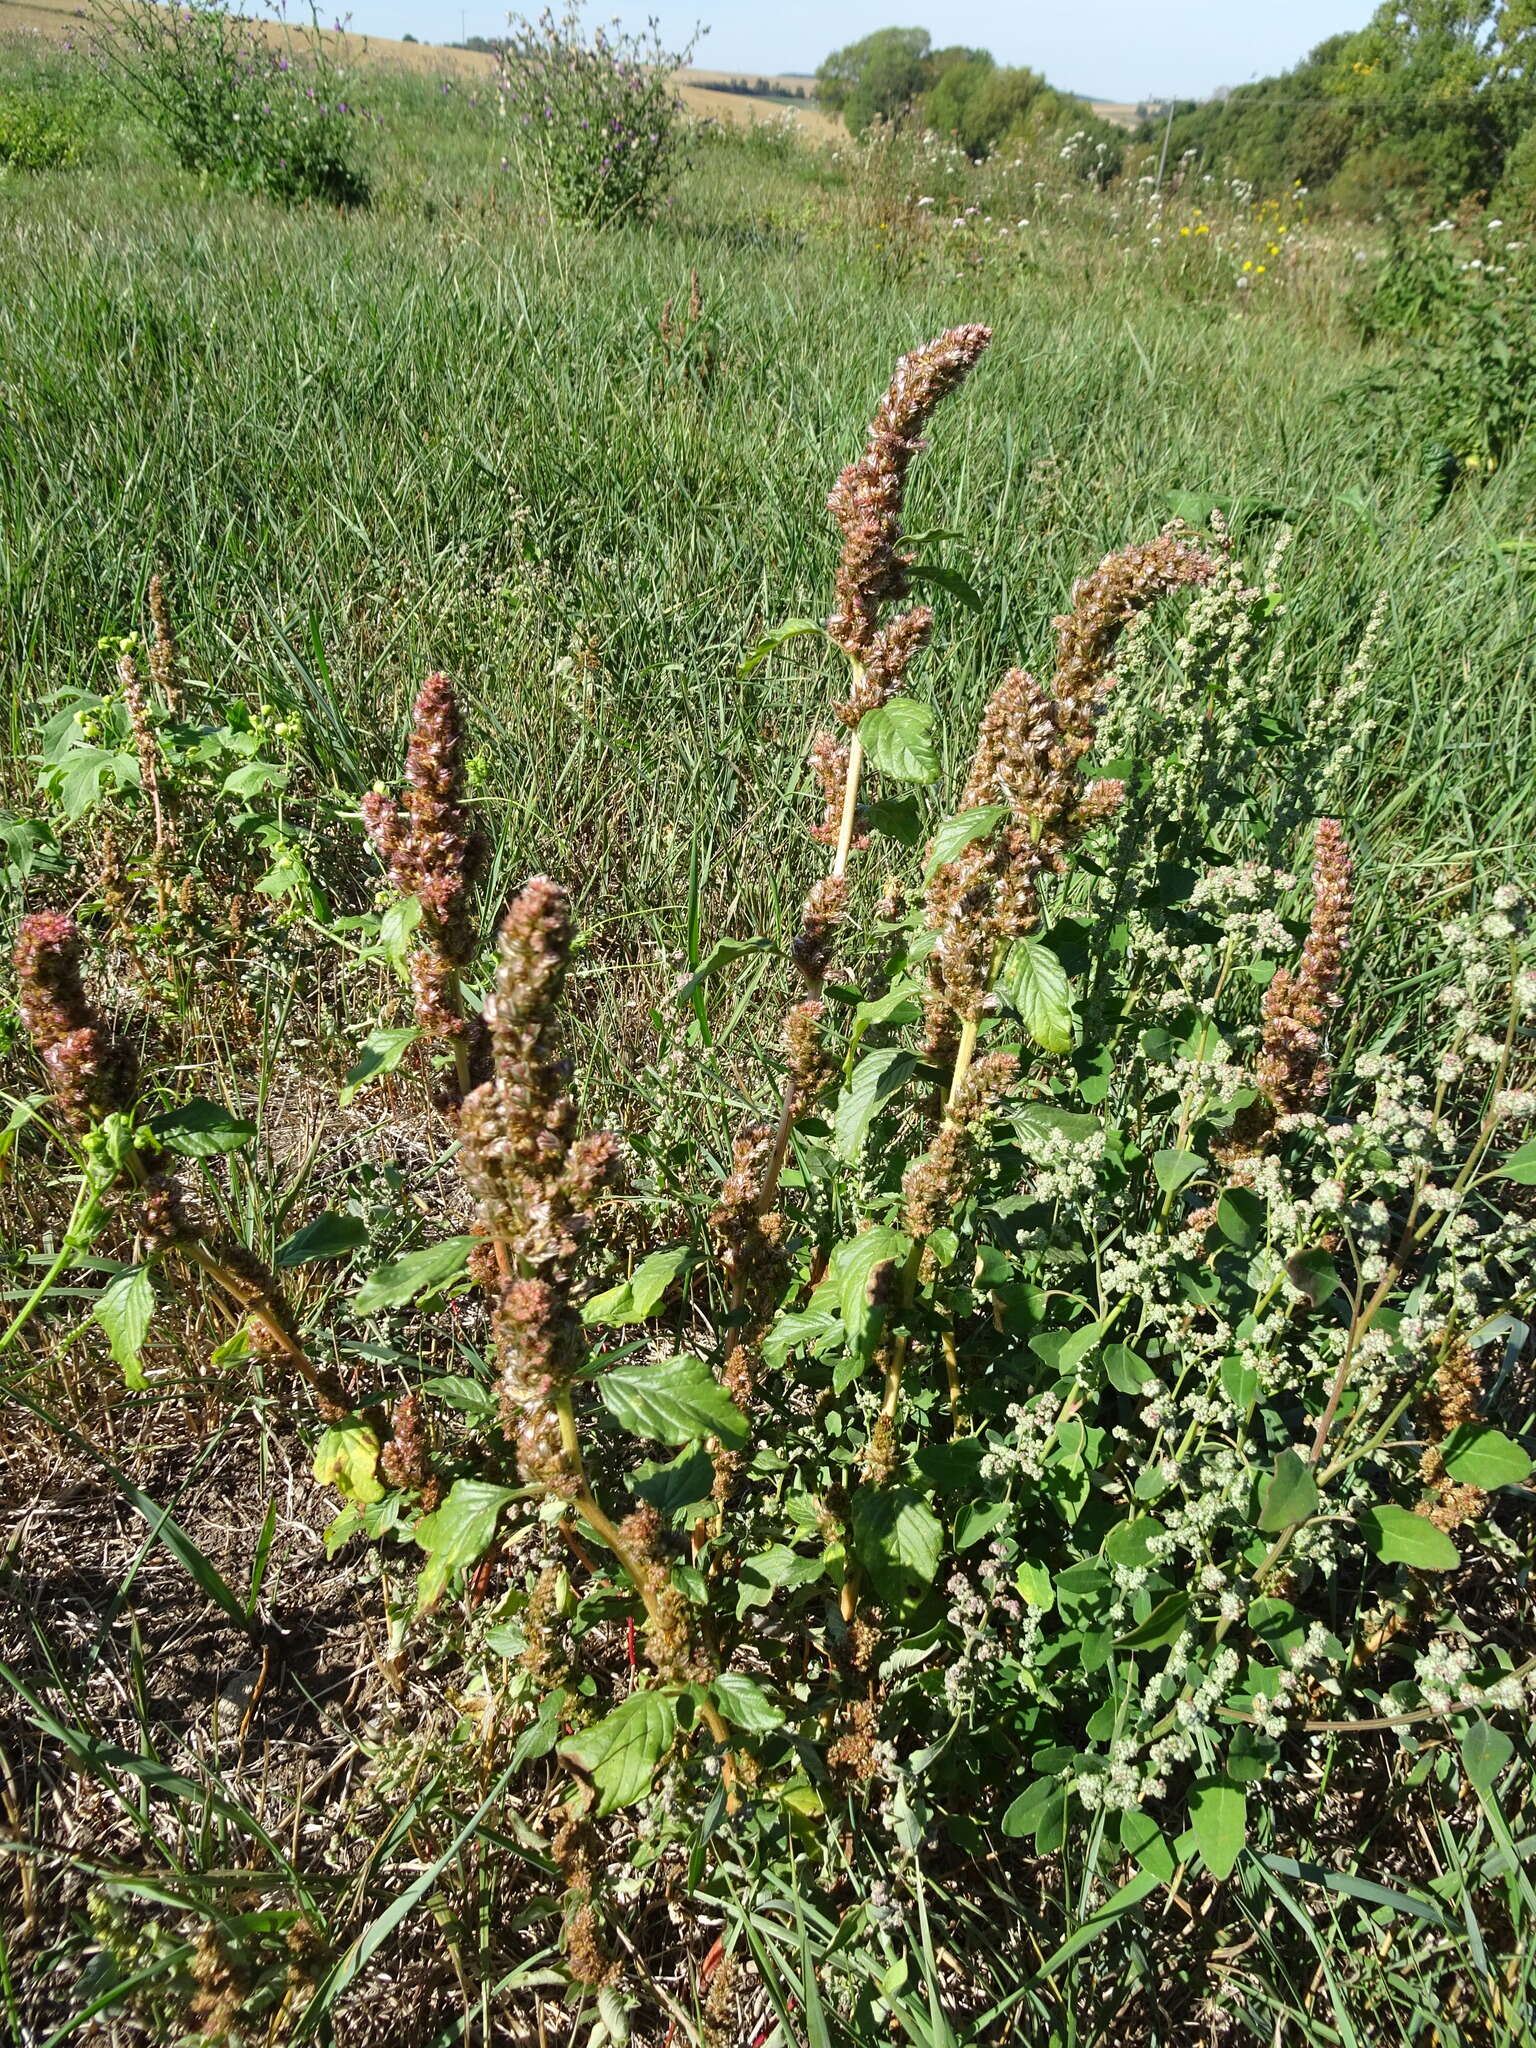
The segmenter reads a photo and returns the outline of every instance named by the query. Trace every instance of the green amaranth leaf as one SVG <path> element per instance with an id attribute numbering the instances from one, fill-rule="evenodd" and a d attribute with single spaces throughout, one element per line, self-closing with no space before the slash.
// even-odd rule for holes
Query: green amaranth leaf
<path id="1" fill-rule="evenodd" d="M 218 1156 L 238 1150 L 256 1136 L 256 1125 L 236 1116 L 225 1107 L 196 1096 L 180 1107 L 162 1113 L 150 1119 L 148 1129 L 161 1145 L 182 1156 L 198 1158 Z"/>
<path id="2" fill-rule="evenodd" d="M 855 1067 L 849 1083 L 840 1094 L 833 1116 L 834 1149 L 846 1164 L 855 1165 L 862 1152 L 871 1124 L 885 1102 L 897 1093 L 918 1064 L 915 1056 L 898 1048 L 884 1048 L 865 1055 Z"/>
<path id="3" fill-rule="evenodd" d="M 754 646 L 738 667 L 738 679 L 744 679 L 769 659 L 778 648 L 793 639 L 809 635 L 825 635 L 825 626 L 817 620 L 795 618 L 784 622 L 767 632 Z"/>
<path id="4" fill-rule="evenodd" d="M 745 1418 L 702 1359 L 682 1356 L 654 1363 L 644 1362 L 617 1366 L 596 1380 L 599 1397 L 621 1427 L 640 1438 L 680 1445 L 713 1435 L 730 1449 L 745 1443 L 749 1431 Z"/>
<path id="5" fill-rule="evenodd" d="M 1252 1252 L 1264 1241 L 1267 1214 L 1265 1205 L 1251 1189 L 1238 1187 L 1226 1190 L 1217 1204 L 1216 1219 L 1222 1234 L 1241 1251 Z"/>
<path id="6" fill-rule="evenodd" d="M 998 992 L 1009 1004 L 1035 1043 L 1048 1053 L 1059 1056 L 1071 1050 L 1073 1039 L 1073 1010 L 1070 984 L 1065 968 L 1054 952 L 1036 937 L 1026 937 L 1014 942 L 997 983 Z"/>
<path id="7" fill-rule="evenodd" d="M 904 572 L 911 582 L 936 587 L 955 597 L 968 608 L 978 612 L 984 609 L 983 599 L 974 586 L 963 574 L 947 566 L 935 565 L 909 564 Z"/>
<path id="8" fill-rule="evenodd" d="M 473 1247 L 481 1240 L 465 1234 L 385 1263 L 371 1273 L 353 1298 L 354 1309 L 363 1314 L 406 1305 L 426 1291 L 434 1291 L 456 1280 L 463 1272 Z"/>
<path id="9" fill-rule="evenodd" d="M 361 1217 L 346 1213 L 324 1210 L 308 1224 L 288 1238 L 276 1251 L 273 1263 L 279 1268 L 291 1268 L 315 1261 L 344 1257 L 367 1243 L 367 1225 Z"/>
<path id="10" fill-rule="evenodd" d="M 590 1777 L 599 1794 L 598 1817 L 603 1817 L 639 1799 L 648 1790 L 657 1766 L 673 1744 L 676 1727 L 676 1708 L 673 1696 L 653 1691 L 637 1691 L 596 1724 L 560 1745 L 560 1753 Z"/>
<path id="11" fill-rule="evenodd" d="M 222 785 L 223 793 L 249 797 L 271 788 L 285 789 L 289 780 L 289 769 L 257 758 L 230 772 Z"/>
<path id="12" fill-rule="evenodd" d="M 1453 1480 L 1489 1491 L 1505 1485 L 1519 1484 L 1529 1477 L 1533 1468 L 1531 1459 L 1519 1445 L 1495 1427 L 1474 1423 L 1463 1423 L 1441 1445 L 1441 1455 L 1447 1472 Z"/>
<path id="13" fill-rule="evenodd" d="M 1530 1139 L 1504 1161 L 1497 1171 L 1503 1177 L 1524 1185 L 1536 1185 L 1536 1139 Z"/>
<path id="14" fill-rule="evenodd" d="M 926 784 L 938 779 L 942 764 L 928 736 L 935 717 L 931 707 L 906 696 L 897 696 L 863 716 L 857 731 L 869 761 L 879 772 L 897 780 Z"/>
<path id="15" fill-rule="evenodd" d="M 155 1298 L 148 1268 L 140 1266 L 117 1276 L 98 1298 L 91 1313 L 108 1338 L 113 1360 L 123 1369 L 126 1386 L 133 1391 L 144 1391 L 148 1384 L 140 1366 L 140 1354 L 154 1312 Z"/>
<path id="16" fill-rule="evenodd" d="M 784 1715 L 756 1680 L 742 1673 L 722 1672 L 714 1681 L 711 1689 L 715 1701 L 725 1719 L 751 1733 L 765 1733 L 783 1725 Z"/>
<path id="17" fill-rule="evenodd" d="M 1262 1533 L 1276 1535 L 1317 1512 L 1318 1490 L 1312 1470 L 1296 1452 L 1288 1449 L 1278 1454 L 1272 1474 L 1262 1486 L 1257 1527 Z"/>
<path id="18" fill-rule="evenodd" d="M 358 1057 L 345 1076 L 340 1095 L 340 1105 L 346 1108 L 371 1081 L 398 1068 L 406 1052 L 423 1034 L 420 1026 L 374 1030 L 360 1045 Z"/>
<path id="19" fill-rule="evenodd" d="M 925 871 L 925 881 L 931 879 L 938 868 L 954 860 L 972 844 L 988 836 L 1009 814 L 1008 804 L 993 804 L 973 807 L 943 820 L 934 834 Z"/>
<path id="20" fill-rule="evenodd" d="M 865 1487 L 854 1495 L 851 1520 L 854 1550 L 883 1601 L 891 1606 L 913 1585 L 931 1585 L 937 1571 L 943 1544 L 943 1528 L 921 1497 L 911 1489 L 903 1486 Z"/>
<path id="21" fill-rule="evenodd" d="M 679 1003 L 689 1003 L 703 983 L 725 967 L 748 955 L 776 952 L 777 948 L 771 939 L 758 937 L 747 939 L 723 939 L 717 942 L 703 958 L 698 969 L 679 986 L 672 998 Z"/>
<path id="22" fill-rule="evenodd" d="M 1191 1822 L 1197 1845 L 1208 1870 L 1219 1882 L 1230 1875 L 1242 1850 L 1246 1836 L 1247 1818 L 1246 1797 L 1241 1788 L 1226 1778 L 1213 1776 L 1197 1779 L 1191 1788 L 1189 1804 Z"/>
<path id="23" fill-rule="evenodd" d="M 1117 1639 L 1117 1647 L 1132 1650 L 1155 1648 L 1172 1641 L 1182 1632 L 1191 1601 L 1189 1592 L 1174 1592 L 1167 1595 L 1154 1606 L 1147 1620 Z"/>
<path id="24" fill-rule="evenodd" d="M 420 1614 L 441 1598 L 454 1572 L 477 1562 L 489 1550 L 502 1509 L 515 1497 L 513 1489 L 481 1480 L 458 1479 L 439 1508 L 416 1523 L 412 1538 L 428 1555 L 418 1581 L 415 1613 Z"/>
<path id="25" fill-rule="evenodd" d="M 1514 1745 L 1508 1734 L 1480 1718 L 1465 1729 L 1460 1742 L 1463 1765 L 1472 1784 L 1485 1799 L 1491 1795 L 1495 1781 L 1514 1754 Z"/>
<path id="26" fill-rule="evenodd" d="M 911 1240 L 887 1226 L 877 1226 L 835 1247 L 830 1257 L 828 1279 L 835 1289 L 849 1350 L 867 1359 L 871 1354 L 884 1317 L 884 1309 L 870 1300 L 872 1279 L 883 1265 L 905 1261 L 911 1250 Z"/>
<path id="27" fill-rule="evenodd" d="M 627 1280 L 588 1301 L 581 1310 L 582 1321 L 588 1324 L 625 1325 L 645 1320 L 656 1310 L 672 1282 L 699 1264 L 699 1254 L 687 1245 L 669 1248 L 650 1254 Z"/>
<path id="28" fill-rule="evenodd" d="M 319 1440 L 312 1465 L 313 1475 L 319 1484 L 335 1487 L 344 1497 L 364 1505 L 382 1500 L 386 1490 L 376 1475 L 381 1446 L 375 1431 L 359 1416 L 344 1418 L 326 1429 Z"/>
<path id="29" fill-rule="evenodd" d="M 1440 1571 L 1456 1569 L 1461 1557 L 1448 1536 L 1425 1517 L 1391 1504 L 1364 1509 L 1357 1519 L 1367 1545 L 1381 1561 L 1402 1563 L 1418 1569 Z"/>

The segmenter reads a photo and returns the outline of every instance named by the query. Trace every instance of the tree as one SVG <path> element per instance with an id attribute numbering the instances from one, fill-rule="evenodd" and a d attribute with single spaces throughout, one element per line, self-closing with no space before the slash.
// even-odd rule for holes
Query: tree
<path id="1" fill-rule="evenodd" d="M 930 36 L 924 28 L 884 28 L 830 55 L 817 71 L 817 98 L 829 111 L 841 113 L 850 132 L 859 136 L 875 119 L 896 120 L 902 117 L 921 93 L 927 81 Z"/>

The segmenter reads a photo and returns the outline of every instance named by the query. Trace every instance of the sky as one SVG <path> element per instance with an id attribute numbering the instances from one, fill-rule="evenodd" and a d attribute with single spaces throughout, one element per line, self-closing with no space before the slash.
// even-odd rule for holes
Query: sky
<path id="1" fill-rule="evenodd" d="M 615 11 L 629 25 L 639 27 L 655 11 L 669 46 L 680 48 L 699 19 L 710 27 L 694 59 L 703 68 L 753 73 L 812 72 L 830 51 L 890 23 L 927 25 L 936 44 L 960 43 L 989 49 L 1000 62 L 1029 65 L 1061 88 L 1101 99 L 1132 102 L 1171 96 L 1197 97 L 1287 68 L 1328 35 L 1364 25 L 1376 0 L 1289 0 L 1282 6 L 1259 6 L 1256 0 L 993 0 L 932 0 L 925 7 L 908 0 L 666 0 L 598 0 L 588 19 L 604 19 Z M 506 26 L 505 7 L 448 0 L 356 0 L 349 24 L 357 31 L 437 42 L 458 41 L 462 33 L 493 36 Z"/>

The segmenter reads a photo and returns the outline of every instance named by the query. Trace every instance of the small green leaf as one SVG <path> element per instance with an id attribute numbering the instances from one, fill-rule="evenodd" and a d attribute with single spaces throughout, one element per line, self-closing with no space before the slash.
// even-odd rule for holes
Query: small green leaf
<path id="1" fill-rule="evenodd" d="M 161 1145 L 182 1156 L 199 1158 L 231 1153 L 241 1148 L 256 1135 L 256 1125 L 234 1115 L 223 1106 L 202 1098 L 193 1098 L 185 1104 L 151 1118 L 147 1127 Z"/>
<path id="2" fill-rule="evenodd" d="M 361 1044 L 357 1059 L 345 1075 L 340 1095 L 340 1106 L 348 1107 L 365 1086 L 377 1078 L 398 1068 L 406 1052 L 423 1034 L 420 1026 L 374 1030 Z"/>
<path id="3" fill-rule="evenodd" d="M 1159 1187 L 1165 1195 L 1173 1195 L 1195 1177 L 1208 1163 L 1203 1156 L 1186 1150 L 1167 1148 L 1153 1154 L 1153 1169 Z"/>
<path id="4" fill-rule="evenodd" d="M 1106 1556 L 1115 1564 L 1127 1569 L 1143 1568 L 1153 1563 L 1153 1540 L 1167 1534 L 1164 1525 L 1152 1516 L 1138 1516 L 1117 1524 L 1106 1536 L 1103 1547 Z"/>
<path id="5" fill-rule="evenodd" d="M 755 1679 L 741 1673 L 724 1671 L 715 1679 L 711 1688 L 715 1701 L 725 1719 L 751 1733 L 765 1733 L 783 1725 L 784 1715 Z"/>
<path id="6" fill-rule="evenodd" d="M 1001 803 L 974 807 L 947 818 L 940 823 L 933 837 L 925 870 L 925 881 L 931 879 L 938 868 L 953 861 L 973 843 L 988 836 L 1009 814 L 1009 806 Z"/>
<path id="7" fill-rule="evenodd" d="M 1128 1347 L 1122 1344 L 1111 1344 L 1104 1347 L 1103 1357 L 1107 1377 L 1118 1391 L 1132 1397 L 1140 1396 L 1143 1387 L 1155 1377 L 1145 1362 Z"/>
<path id="8" fill-rule="evenodd" d="M 897 780 L 926 784 L 938 779 L 942 764 L 928 736 L 935 717 L 931 707 L 906 696 L 896 696 L 863 716 L 857 730 L 868 759 L 878 771 Z"/>
<path id="9" fill-rule="evenodd" d="M 582 1321 L 587 1324 L 599 1323 L 611 1326 L 627 1325 L 645 1320 L 655 1311 L 672 1282 L 699 1264 L 699 1254 L 687 1245 L 669 1248 L 650 1254 L 627 1280 L 588 1301 L 581 1310 Z"/>
<path id="10" fill-rule="evenodd" d="M 117 1276 L 98 1298 L 91 1313 L 108 1338 L 113 1360 L 123 1369 L 126 1386 L 133 1391 L 144 1391 L 148 1384 L 140 1366 L 140 1354 L 154 1312 L 155 1298 L 148 1268 L 140 1266 Z"/>
<path id="11" fill-rule="evenodd" d="M 1508 1734 L 1480 1718 L 1470 1724 L 1462 1734 L 1460 1745 L 1463 1764 L 1469 1780 L 1484 1799 L 1490 1798 L 1496 1779 L 1513 1757 L 1515 1746 Z"/>
<path id="12" fill-rule="evenodd" d="M 1293 1254 L 1286 1262 L 1286 1276 L 1291 1285 L 1315 1307 L 1322 1306 L 1342 1285 L 1336 1266 L 1330 1254 L 1320 1247 Z"/>
<path id="13" fill-rule="evenodd" d="M 412 936 L 422 922 L 423 910 L 420 900 L 412 895 L 394 900 L 384 912 L 379 924 L 379 942 L 387 958 L 403 976 L 406 971 L 406 961 L 411 948 Z"/>
<path id="14" fill-rule="evenodd" d="M 729 1448 L 737 1448 L 748 1439 L 748 1423 L 702 1359 L 684 1356 L 658 1362 L 640 1362 L 614 1367 L 595 1382 L 601 1400 L 622 1428 L 638 1437 L 671 1444 L 682 1444 L 713 1435 Z"/>
<path id="15" fill-rule="evenodd" d="M 1022 1597 L 1034 1608 L 1046 1613 L 1053 1606 L 1055 1597 L 1049 1573 L 1044 1566 L 1028 1561 L 1021 1561 L 1015 1569 L 1015 1582 Z"/>
<path id="16" fill-rule="evenodd" d="M 255 759 L 232 771 L 226 777 L 222 787 L 224 793 L 248 798 L 270 788 L 285 789 L 289 780 L 289 772 L 286 767 L 259 759 Z"/>
<path id="17" fill-rule="evenodd" d="M 1441 1455 L 1447 1472 L 1453 1480 L 1489 1491 L 1505 1485 L 1519 1484 L 1529 1477 L 1533 1468 L 1531 1459 L 1519 1445 L 1495 1428 L 1475 1423 L 1464 1423 L 1456 1428 L 1441 1447 Z"/>
<path id="18" fill-rule="evenodd" d="M 1191 1822 L 1197 1846 L 1210 1874 L 1220 1882 L 1230 1875 L 1244 1846 L 1247 1824 L 1246 1797 L 1240 1786 L 1223 1777 L 1204 1777 L 1196 1780 L 1191 1788 L 1189 1804 Z"/>
<path id="19" fill-rule="evenodd" d="M 1012 945 L 996 987 L 1039 1047 L 1048 1053 L 1058 1056 L 1070 1052 L 1073 1040 L 1073 1010 L 1070 983 L 1065 969 L 1057 955 L 1038 938 L 1026 937 Z"/>
<path id="20" fill-rule="evenodd" d="M 904 572 L 910 582 L 936 587 L 955 597 L 968 608 L 978 612 L 984 609 L 983 599 L 968 579 L 959 572 L 947 566 L 910 564 Z"/>
<path id="21" fill-rule="evenodd" d="M 855 1067 L 848 1085 L 841 1092 L 832 1118 L 835 1153 L 847 1164 L 856 1165 L 861 1154 L 872 1122 L 885 1103 L 899 1091 L 918 1064 L 915 1055 L 897 1048 L 884 1048 L 865 1055 Z"/>
<path id="22" fill-rule="evenodd" d="M 476 1563 L 490 1547 L 502 1509 L 515 1497 L 513 1489 L 483 1481 L 458 1478 L 439 1508 L 416 1523 L 412 1539 L 427 1553 L 427 1561 L 419 1575 L 415 1612 L 420 1614 L 440 1599 L 455 1571 Z"/>
<path id="23" fill-rule="evenodd" d="M 1397 1562 L 1422 1570 L 1444 1571 L 1457 1568 L 1461 1556 L 1447 1535 L 1426 1518 L 1398 1505 L 1388 1505 L 1364 1509 L 1357 1519 L 1368 1548 L 1385 1563 Z"/>
<path id="24" fill-rule="evenodd" d="M 308 1224 L 288 1238 L 276 1251 L 273 1261 L 278 1268 L 291 1268 L 315 1261 L 344 1257 L 367 1243 L 368 1232 L 366 1222 L 356 1215 L 324 1210 Z"/>
<path id="25" fill-rule="evenodd" d="M 1523 1185 L 1536 1185 L 1536 1137 L 1525 1143 L 1506 1159 L 1496 1170 L 1501 1176 Z"/>
<path id="26" fill-rule="evenodd" d="M 854 1495 L 851 1520 L 854 1550 L 883 1601 L 890 1605 L 898 1601 L 909 1586 L 931 1584 L 937 1572 L 943 1544 L 943 1528 L 919 1495 L 904 1486 L 863 1487 Z"/>
<path id="27" fill-rule="evenodd" d="M 767 632 L 755 645 L 738 667 L 738 679 L 744 679 L 765 663 L 778 648 L 793 639 L 810 635 L 825 635 L 825 626 L 816 620 L 795 618 L 784 622 Z"/>
<path id="28" fill-rule="evenodd" d="M 655 1691 L 634 1692 L 598 1723 L 560 1745 L 560 1753 L 589 1776 L 599 1793 L 598 1818 L 636 1802 L 649 1788 L 657 1766 L 672 1746 L 676 1728 L 676 1706 L 673 1696 Z"/>
<path id="29" fill-rule="evenodd" d="M 1277 1455 L 1273 1472 L 1262 1487 L 1257 1527 L 1262 1533 L 1275 1535 L 1315 1514 L 1318 1503 L 1318 1490 L 1312 1470 L 1296 1452 L 1288 1449 Z"/>
<path id="30" fill-rule="evenodd" d="M 1191 1603 L 1191 1594 L 1182 1591 L 1168 1594 L 1154 1606 L 1146 1621 L 1117 1639 L 1117 1647 L 1132 1650 L 1155 1648 L 1175 1640 L 1182 1631 Z"/>
<path id="31" fill-rule="evenodd" d="M 754 954 L 771 953 L 777 950 L 773 941 L 767 938 L 733 939 L 726 938 L 717 942 L 704 957 L 697 970 L 680 985 L 672 998 L 679 1003 L 689 1003 L 704 982 L 725 967 L 740 959 Z"/>
<path id="32" fill-rule="evenodd" d="M 384 1499 L 385 1488 L 376 1475 L 381 1446 L 375 1431 L 362 1419 L 354 1416 L 345 1418 L 323 1431 L 312 1464 L 313 1477 L 322 1485 L 333 1486 L 345 1497 L 361 1505 Z"/>
<path id="33" fill-rule="evenodd" d="M 424 1292 L 438 1290 L 459 1278 L 465 1269 L 472 1249 L 481 1240 L 465 1234 L 387 1262 L 371 1273 L 353 1298 L 353 1307 L 362 1314 L 407 1305 Z"/>
<path id="34" fill-rule="evenodd" d="M 859 1004 L 854 1013 L 854 1025 L 867 1028 L 890 1024 L 900 1025 L 917 1021 L 922 1013 L 922 1004 L 913 984 L 904 982 L 882 996 Z"/>
<path id="35" fill-rule="evenodd" d="M 714 1481 L 714 1465 L 705 1447 L 696 1440 L 687 1444 L 670 1462 L 646 1462 L 636 1467 L 629 1477 L 631 1490 L 670 1520 L 709 1501 Z"/>
<path id="36" fill-rule="evenodd" d="M 868 820 L 872 829 L 885 835 L 904 847 L 915 847 L 922 840 L 925 830 L 923 815 L 917 798 L 909 796 L 898 798 L 881 798 L 868 805 Z"/>
<path id="37" fill-rule="evenodd" d="M 1085 1142 L 1102 1134 L 1105 1126 L 1098 1117 L 1065 1109 L 1053 1103 L 1033 1102 L 1021 1105 L 1013 1119 L 1023 1132 L 1035 1137 L 1056 1133 L 1073 1143 Z"/>

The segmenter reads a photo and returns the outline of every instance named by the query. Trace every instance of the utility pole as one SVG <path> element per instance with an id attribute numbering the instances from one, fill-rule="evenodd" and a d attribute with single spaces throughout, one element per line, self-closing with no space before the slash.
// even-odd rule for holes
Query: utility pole
<path id="1" fill-rule="evenodd" d="M 1157 177 L 1157 189 L 1160 193 L 1163 180 L 1170 141 L 1175 101 L 1170 97 Z"/>

